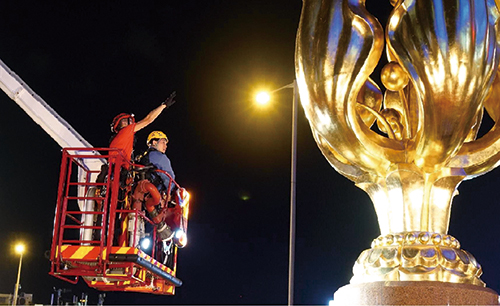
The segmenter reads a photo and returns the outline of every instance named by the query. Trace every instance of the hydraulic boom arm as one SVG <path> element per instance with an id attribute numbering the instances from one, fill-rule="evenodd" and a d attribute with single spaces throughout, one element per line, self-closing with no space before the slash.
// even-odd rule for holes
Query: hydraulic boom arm
<path id="1" fill-rule="evenodd" d="M 13 100 L 39 125 L 63 148 L 67 147 L 78 148 L 91 148 L 92 146 L 69 124 L 60 116 L 17 75 L 0 60 L 0 88 Z M 87 170 L 98 171 L 101 169 L 101 165 L 105 163 L 105 158 L 97 159 L 93 158 L 91 159 L 81 159 L 81 163 L 84 164 Z M 100 155 L 97 151 L 92 151 L 92 155 Z M 92 175 L 91 179 L 94 180 L 96 175 Z M 80 177 L 83 182 L 87 178 Z M 80 171 L 79 176 L 84 175 Z M 79 190 L 80 194 L 84 190 Z"/>

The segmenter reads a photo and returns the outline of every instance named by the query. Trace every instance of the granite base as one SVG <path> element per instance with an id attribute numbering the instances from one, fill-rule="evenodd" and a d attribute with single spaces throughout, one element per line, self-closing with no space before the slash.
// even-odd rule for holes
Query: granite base
<path id="1" fill-rule="evenodd" d="M 349 285 L 340 288 L 334 295 L 333 305 L 337 306 L 344 305 L 500 305 L 498 294 L 491 289 L 475 285 L 425 281 L 398 281 L 394 282 L 378 282 L 361 284 Z"/>

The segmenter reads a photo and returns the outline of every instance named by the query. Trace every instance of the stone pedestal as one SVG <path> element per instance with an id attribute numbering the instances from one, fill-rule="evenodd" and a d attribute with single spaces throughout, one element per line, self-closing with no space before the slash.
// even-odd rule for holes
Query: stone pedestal
<path id="1" fill-rule="evenodd" d="M 333 305 L 337 306 L 344 305 L 500 305 L 498 294 L 491 289 L 475 285 L 425 281 L 393 281 L 388 282 L 377 282 L 342 286 L 334 295 L 334 301 Z"/>

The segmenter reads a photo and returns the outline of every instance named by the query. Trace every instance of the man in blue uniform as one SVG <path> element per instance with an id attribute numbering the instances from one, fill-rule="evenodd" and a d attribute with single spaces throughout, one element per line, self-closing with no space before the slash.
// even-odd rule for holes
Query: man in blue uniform
<path id="1" fill-rule="evenodd" d="M 165 154 L 167 148 L 168 140 L 167 136 L 163 132 L 159 131 L 153 131 L 148 135 L 147 141 L 148 149 L 146 153 L 141 159 L 141 164 L 147 165 L 152 164 L 158 169 L 165 171 L 170 177 L 160 172 L 155 172 L 152 174 L 153 178 L 153 182 L 161 193 L 163 191 L 170 193 L 175 187 L 172 181 L 172 186 L 169 186 L 172 180 L 175 180 L 175 175 L 173 170 L 169 158 Z M 158 182 L 160 178 L 161 179 L 161 183 Z"/>
<path id="2" fill-rule="evenodd" d="M 167 147 L 168 139 L 164 132 L 158 131 L 154 131 L 149 134 L 147 141 L 148 149 L 140 159 L 138 163 L 145 165 L 153 165 L 157 169 L 165 171 L 168 175 L 162 172 L 155 171 L 149 172 L 148 178 L 153 185 L 155 185 L 164 201 L 160 202 L 160 207 L 165 207 L 170 200 L 170 194 L 176 187 L 172 181 L 176 179 L 169 159 L 165 154 Z M 162 232 L 160 236 L 164 243 L 156 244 L 156 252 L 155 259 L 166 264 L 172 268 L 173 255 L 172 250 L 173 245 L 171 240 L 173 233 L 167 224 L 167 230 Z M 146 232 L 151 232 L 151 229 L 148 229 L 148 224 L 146 224 Z M 156 208 L 153 212 L 157 212 Z M 166 225 L 164 220 L 162 223 Z M 151 212 L 150 213 L 150 217 L 152 217 Z"/>

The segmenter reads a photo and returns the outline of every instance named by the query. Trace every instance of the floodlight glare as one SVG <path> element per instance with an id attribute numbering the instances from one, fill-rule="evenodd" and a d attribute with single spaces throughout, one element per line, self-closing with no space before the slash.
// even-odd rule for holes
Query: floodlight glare
<path id="1" fill-rule="evenodd" d="M 183 248 L 187 243 L 187 236 L 185 232 L 181 229 L 177 229 L 174 236 L 174 241 L 179 248 Z"/>
<path id="2" fill-rule="evenodd" d="M 140 243 L 141 247 L 141 249 L 146 250 L 148 250 L 150 248 L 151 244 L 151 239 L 147 237 L 146 237 L 142 239 Z"/>

